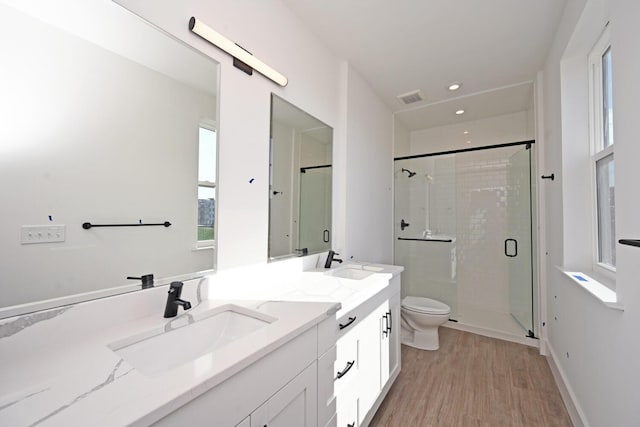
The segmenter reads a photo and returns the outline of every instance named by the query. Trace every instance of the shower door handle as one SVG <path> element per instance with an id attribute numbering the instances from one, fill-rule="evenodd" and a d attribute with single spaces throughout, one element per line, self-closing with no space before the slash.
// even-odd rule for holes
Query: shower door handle
<path id="1" fill-rule="evenodd" d="M 330 233 L 328 229 L 324 229 L 326 230 L 323 230 L 323 241 L 324 243 L 328 243 L 330 238 Z"/>
<path id="2" fill-rule="evenodd" d="M 504 252 L 507 257 L 517 257 L 518 253 L 517 239 L 507 238 L 509 239 L 505 239 L 504 244 Z M 508 242 L 513 242 L 514 253 L 510 253 L 508 249 L 509 245 Z"/>

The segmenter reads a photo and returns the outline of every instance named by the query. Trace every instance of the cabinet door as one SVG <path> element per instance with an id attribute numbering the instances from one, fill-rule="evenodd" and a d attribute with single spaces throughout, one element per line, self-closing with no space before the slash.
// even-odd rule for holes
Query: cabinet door
<path id="1" fill-rule="evenodd" d="M 251 414 L 251 427 L 313 427 L 317 426 L 317 362 L 314 362 Z"/>
<path id="2" fill-rule="evenodd" d="M 360 364 L 359 368 L 360 372 L 359 380 L 360 384 L 359 397 L 359 412 L 361 417 L 365 417 L 378 397 L 380 390 L 380 365 L 381 361 L 380 346 L 382 331 L 382 316 L 387 311 L 388 304 L 386 302 L 370 313 L 360 326 L 359 360 Z"/>
<path id="3" fill-rule="evenodd" d="M 388 308 L 383 314 L 381 321 L 382 334 L 380 344 L 381 363 L 380 366 L 380 388 L 383 389 L 387 382 L 400 368 L 400 306 L 399 295 L 395 294 L 389 301 Z"/>

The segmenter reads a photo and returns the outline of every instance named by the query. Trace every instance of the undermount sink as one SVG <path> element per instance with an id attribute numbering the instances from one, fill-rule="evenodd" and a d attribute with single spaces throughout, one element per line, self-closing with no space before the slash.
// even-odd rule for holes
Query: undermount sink
<path id="1" fill-rule="evenodd" d="M 361 267 L 355 268 L 347 267 L 343 267 L 329 272 L 331 276 L 348 279 L 355 280 L 361 280 L 366 278 L 375 273 L 374 271 L 363 270 Z"/>
<path id="2" fill-rule="evenodd" d="M 247 308 L 231 304 L 227 304 L 190 318 L 194 321 L 177 328 L 171 328 L 171 320 L 164 328 L 151 330 L 132 336 L 111 344 L 107 346 L 137 370 L 147 375 L 151 375 L 166 371 L 217 350 L 277 320 L 273 317 Z M 189 319 L 189 313 L 175 320 Z"/>

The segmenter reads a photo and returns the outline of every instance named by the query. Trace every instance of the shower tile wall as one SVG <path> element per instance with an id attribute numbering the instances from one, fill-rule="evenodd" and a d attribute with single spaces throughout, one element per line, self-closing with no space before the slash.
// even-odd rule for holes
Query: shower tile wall
<path id="1" fill-rule="evenodd" d="M 507 206 L 507 175 L 508 155 L 516 150 L 510 149 L 480 151 L 456 157 L 456 179 L 458 282 L 458 301 L 461 317 L 464 318 L 466 308 L 509 313 L 509 273 L 507 259 L 504 255 L 504 240 L 507 236 L 508 229 Z"/>

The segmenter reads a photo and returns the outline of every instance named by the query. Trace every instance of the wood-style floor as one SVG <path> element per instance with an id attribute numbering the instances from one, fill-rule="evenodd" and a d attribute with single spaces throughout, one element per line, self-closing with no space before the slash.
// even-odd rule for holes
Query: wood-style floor
<path id="1" fill-rule="evenodd" d="M 376 427 L 489 426 L 572 426 L 571 422 L 545 358 L 539 355 L 537 349 L 518 344 L 481 336 L 448 328 L 442 326 L 439 330 L 440 336 L 440 349 L 436 351 L 422 351 L 402 345 L 402 371 L 369 426 Z"/>

